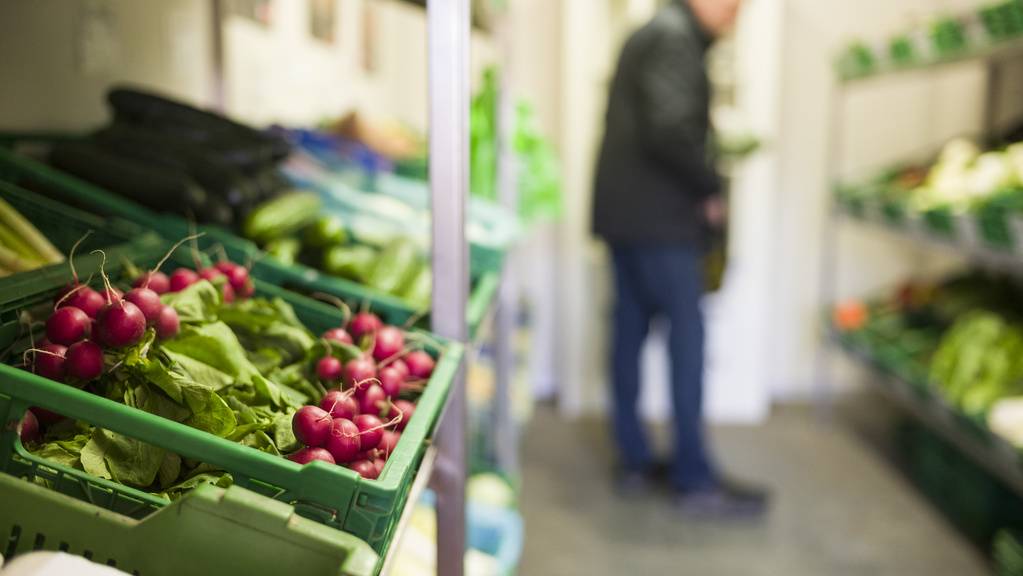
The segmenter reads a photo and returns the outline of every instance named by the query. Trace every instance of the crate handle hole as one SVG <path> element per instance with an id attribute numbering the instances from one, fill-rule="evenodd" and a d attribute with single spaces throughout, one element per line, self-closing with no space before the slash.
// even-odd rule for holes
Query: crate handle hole
<path id="1" fill-rule="evenodd" d="M 4 557 L 9 558 L 13 557 L 20 540 L 21 530 L 21 526 L 16 524 L 12 526 L 12 527 Z"/>

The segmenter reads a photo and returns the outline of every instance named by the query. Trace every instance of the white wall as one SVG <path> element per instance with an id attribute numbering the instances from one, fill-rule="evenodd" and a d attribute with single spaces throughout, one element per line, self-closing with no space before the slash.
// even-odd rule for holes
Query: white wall
<path id="1" fill-rule="evenodd" d="M 6 0 L 0 4 L 0 98 L 0 130 L 79 130 L 91 128 L 107 117 L 105 92 L 112 83 L 126 81 L 147 86 L 186 100 L 206 101 L 212 96 L 210 27 L 211 16 L 209 0 L 176 0 L 172 2 L 128 0 Z"/>
<path id="2" fill-rule="evenodd" d="M 91 128 L 108 118 L 103 95 L 112 83 L 124 82 L 137 84 L 204 106 L 213 102 L 212 33 L 212 3 L 208 0 L 6 0 L 0 4 L 0 110 L 0 129 L 38 129 L 77 130 Z M 308 34 L 308 1 L 278 0 L 272 4 L 273 23 L 266 28 L 241 18 L 230 17 L 224 27 L 227 111 L 245 121 L 261 124 L 275 122 L 308 123 L 339 115 L 356 106 L 371 112 L 393 115 L 419 129 L 426 130 L 426 30 L 424 10 L 394 1 L 372 0 L 376 13 L 375 49 L 379 66 L 372 74 L 362 70 L 363 14 L 371 0 L 339 0 L 337 42 L 327 45 Z M 490 40 L 475 32 L 472 47 L 473 79 L 495 56 Z"/>
<path id="3" fill-rule="evenodd" d="M 826 202 L 830 195 L 828 182 L 829 112 L 835 89 L 830 61 L 835 51 L 852 37 L 883 38 L 910 23 L 926 21 L 944 10 L 960 10 L 980 2 L 936 2 L 932 0 L 786 0 L 780 131 L 780 201 L 774 209 L 778 235 L 772 249 L 775 279 L 771 286 L 775 335 L 771 342 L 769 380 L 775 397 L 806 397 L 815 389 L 814 361 L 818 346 L 817 320 L 821 309 L 819 278 Z M 982 74 L 970 65 L 949 70 L 941 79 L 923 73 L 867 84 L 848 96 L 842 119 L 848 130 L 840 148 L 837 170 L 844 175 L 859 174 L 905 156 L 931 150 L 951 135 L 974 132 L 979 128 Z M 913 272 L 924 272 L 947 264 L 947 260 L 899 239 L 853 225 L 842 225 L 839 232 L 838 297 L 857 295 L 889 284 Z"/>
<path id="4" fill-rule="evenodd" d="M 268 29 L 244 19 L 230 19 L 225 28 L 228 110 L 254 123 L 284 122 L 309 125 L 355 108 L 375 114 L 391 115 L 422 131 L 427 129 L 427 98 L 426 23 L 424 9 L 395 1 L 371 0 L 340 0 L 335 44 L 327 44 L 308 35 L 308 3 L 303 1 L 277 1 L 274 5 L 274 25 Z M 471 78 L 477 82 L 483 69 L 495 60 L 493 42 L 478 32 L 473 32 Z M 366 10 L 374 10 L 376 69 L 370 72 L 363 69 L 364 17 Z"/>

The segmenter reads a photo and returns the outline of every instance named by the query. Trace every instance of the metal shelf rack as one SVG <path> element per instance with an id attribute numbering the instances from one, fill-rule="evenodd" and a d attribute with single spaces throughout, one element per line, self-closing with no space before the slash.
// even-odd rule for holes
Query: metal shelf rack
<path id="1" fill-rule="evenodd" d="M 822 338 L 815 365 L 817 404 L 823 413 L 828 413 L 833 389 L 829 358 L 831 350 L 842 349 L 873 373 L 872 381 L 890 398 L 923 424 L 945 438 L 970 458 L 999 478 L 1018 493 L 1023 494 L 1023 462 L 1016 450 L 989 432 L 978 433 L 962 423 L 963 416 L 936 398 L 924 399 L 909 384 L 878 368 L 872 358 L 844 344 L 832 333 Z M 1006 79 L 1005 65 L 1023 60 L 1023 38 L 978 48 L 954 57 L 920 63 L 916 65 L 887 67 L 869 75 L 838 80 L 831 105 L 831 140 L 829 148 L 829 181 L 833 185 L 839 182 L 839 165 L 844 137 L 844 114 L 847 95 L 850 91 L 901 75 L 934 73 L 954 64 L 976 62 L 986 67 L 986 93 L 983 127 L 985 134 L 993 134 L 999 114 L 1001 88 Z M 836 277 L 841 253 L 838 235 L 841 222 L 854 220 L 868 223 L 911 238 L 927 248 L 954 250 L 977 264 L 1009 273 L 1019 273 L 1023 268 L 1023 255 L 993 249 L 963 241 L 952 241 L 904 228 L 894 228 L 878 217 L 848 214 L 836 201 L 836 195 L 829 189 L 826 213 L 823 223 L 819 286 L 819 301 L 826 306 L 837 301 Z"/>

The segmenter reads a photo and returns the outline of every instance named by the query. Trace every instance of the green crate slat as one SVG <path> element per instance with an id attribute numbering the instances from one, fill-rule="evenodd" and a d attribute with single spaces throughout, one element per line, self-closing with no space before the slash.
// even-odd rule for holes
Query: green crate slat
<path id="1" fill-rule="evenodd" d="M 142 520 L 135 520 L 5 474 L 0 475 L 0 537 L 0 550 L 7 558 L 35 550 L 61 550 L 74 554 L 91 556 L 91 560 L 143 576 L 177 576 L 187 574 L 210 574 L 258 576 L 299 573 L 311 576 L 371 576 L 379 559 L 367 544 L 357 538 L 295 515 L 292 507 L 236 486 L 224 489 L 203 485 L 176 502 Z"/>
<path id="2" fill-rule="evenodd" d="M 54 482 L 56 489 L 129 514 L 140 515 L 166 505 L 166 501 L 138 490 L 90 476 L 84 472 L 56 465 L 26 452 L 17 438 L 15 423 L 29 406 L 39 406 L 220 467 L 233 475 L 236 484 L 293 504 L 301 514 L 364 539 L 378 552 L 383 554 L 389 543 L 429 439 L 444 407 L 449 390 L 464 350 L 459 343 L 445 343 L 444 352 L 397 447 L 378 480 L 366 480 L 346 468 L 315 463 L 303 467 L 284 459 L 212 435 L 6 365 L 0 365 L 0 411 L 6 425 L 0 439 L 0 469 L 22 477 L 40 476 Z M 344 315 L 336 308 L 256 280 L 256 295 L 281 298 L 292 305 L 299 319 L 315 334 L 341 324 Z M 0 334 L 17 334 L 17 308 L 51 299 L 68 280 L 68 271 L 51 270 L 49 289 L 27 298 L 0 289 Z M 107 254 L 107 272 L 113 277 L 120 277 L 124 258 L 145 269 L 155 264 L 169 248 L 165 242 L 146 242 L 116 249 Z M 99 270 L 99 255 L 90 254 L 77 263 L 80 275 L 85 276 Z M 164 270 L 192 263 L 182 249 L 165 265 Z M 0 347 L 10 346 L 10 340 L 0 340 Z"/>
<path id="3" fill-rule="evenodd" d="M 221 245 L 231 260 L 242 263 L 253 262 L 252 274 L 256 278 L 306 294 L 321 292 L 340 298 L 356 305 L 366 302 L 392 323 L 403 324 L 421 312 L 399 298 L 353 281 L 328 275 L 303 264 L 284 265 L 264 255 L 255 244 L 224 229 L 212 226 L 198 226 L 203 235 L 198 241 L 200 248 L 206 250 Z M 193 229 L 187 221 L 179 216 L 158 214 L 110 192 L 39 162 L 23 157 L 0 146 L 0 180 L 14 183 L 90 212 L 119 217 L 141 227 L 152 230 L 168 239 L 175 240 L 189 235 Z M 477 248 L 472 251 L 473 258 L 485 260 L 479 267 L 483 272 L 475 276 L 466 317 L 471 333 L 476 333 L 492 300 L 482 307 L 471 304 L 485 295 L 477 292 L 490 290 L 488 277 L 499 273 L 504 257 L 499 251 Z"/>

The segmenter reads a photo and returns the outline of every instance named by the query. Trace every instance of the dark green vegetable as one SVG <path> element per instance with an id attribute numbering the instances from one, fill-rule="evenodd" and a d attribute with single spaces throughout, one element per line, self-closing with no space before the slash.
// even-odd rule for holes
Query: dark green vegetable
<path id="1" fill-rule="evenodd" d="M 284 194 L 257 207 L 247 217 L 243 227 L 243 232 L 246 237 L 264 245 L 273 240 L 289 236 L 307 226 L 319 215 L 321 208 L 321 202 L 317 193 L 309 192 L 292 191 Z"/>
<path id="2" fill-rule="evenodd" d="M 408 240 L 398 239 L 389 243 L 381 253 L 368 278 L 366 283 L 373 287 L 390 294 L 399 295 L 401 288 L 412 281 L 423 265 L 422 259 L 417 246 Z"/>
<path id="3" fill-rule="evenodd" d="M 326 250 L 323 255 L 322 268 L 326 273 L 362 282 L 366 282 L 380 253 L 376 249 L 366 246 L 336 246 Z"/>
<path id="4" fill-rule="evenodd" d="M 304 230 L 303 242 L 306 247 L 319 249 L 346 244 L 348 241 L 348 235 L 343 223 L 341 220 L 333 216 L 324 216 L 317 219 Z"/>
<path id="5" fill-rule="evenodd" d="M 424 265 L 419 270 L 417 274 L 405 285 L 401 288 L 398 295 L 406 302 L 412 305 L 415 309 L 420 310 L 429 308 L 431 304 L 432 282 L 432 272 L 429 266 Z"/>

